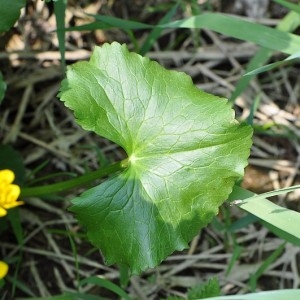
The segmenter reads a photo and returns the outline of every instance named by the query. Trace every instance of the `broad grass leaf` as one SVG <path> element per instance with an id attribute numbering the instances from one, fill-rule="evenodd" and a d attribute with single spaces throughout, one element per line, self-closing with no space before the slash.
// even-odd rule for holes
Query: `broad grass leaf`
<path id="1" fill-rule="evenodd" d="M 201 29 L 203 28 L 217 32 L 221 34 L 242 40 L 252 42 L 267 49 L 278 51 L 288 54 L 294 54 L 299 52 L 300 37 L 295 34 L 284 32 L 280 29 L 280 30 L 256 23 L 244 20 L 241 18 L 221 13 L 214 13 L 207 12 L 194 16 L 164 24 L 152 25 L 108 16 L 98 15 L 89 15 L 97 20 L 89 24 L 67 28 L 66 31 L 74 31 L 102 29 L 119 28 L 126 30 L 131 29 L 131 30 L 159 28 L 164 29 L 168 29 L 172 28 L 177 29 L 182 28 L 197 29 Z"/>
<path id="2" fill-rule="evenodd" d="M 92 243 L 102 251 L 108 264 L 117 263 L 127 265 L 133 273 L 138 273 L 150 267 L 154 267 L 175 250 L 181 250 L 187 247 L 189 242 L 218 212 L 218 208 L 228 197 L 236 180 L 243 176 L 251 144 L 252 129 L 248 126 L 239 124 L 234 117 L 234 113 L 227 100 L 205 93 L 194 86 L 190 77 L 183 73 L 167 70 L 155 62 L 128 51 L 125 45 L 113 43 L 96 47 L 89 62 L 79 62 L 70 67 L 67 72 L 67 78 L 63 81 L 59 96 L 66 106 L 73 110 L 78 123 L 85 129 L 93 131 L 121 146 L 127 154 L 127 168 L 99 185 L 85 192 L 73 201 L 72 211 L 86 228 L 88 236 Z"/>
<path id="3" fill-rule="evenodd" d="M 238 17 L 228 15 L 220 13 L 203 13 L 203 14 L 176 21 L 162 25 L 166 28 L 203 28 L 215 31 L 224 35 L 247 41 L 252 42 L 265 48 L 280 51 L 287 54 L 293 54 L 299 52 L 300 37 L 298 35 L 285 32 L 266 26 L 244 20 Z"/>
<path id="4" fill-rule="evenodd" d="M 241 201 L 238 205 L 239 207 L 257 217 L 263 222 L 264 226 L 277 235 L 285 240 L 298 246 L 300 245 L 300 234 L 299 230 L 300 222 L 300 213 L 280 206 L 265 198 L 291 192 L 300 188 L 300 184 L 294 186 L 280 189 L 258 195 L 251 192 L 240 187 L 235 186 L 228 200 L 233 201 L 237 199 Z"/>

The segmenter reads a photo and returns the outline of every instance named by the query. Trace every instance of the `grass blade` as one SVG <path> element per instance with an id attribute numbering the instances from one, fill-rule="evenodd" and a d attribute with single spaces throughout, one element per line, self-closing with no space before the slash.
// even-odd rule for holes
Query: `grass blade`
<path id="1" fill-rule="evenodd" d="M 227 267 L 225 275 L 228 276 L 230 272 L 238 260 L 244 248 L 236 244 L 233 248 L 233 252 L 230 260 Z"/>
<path id="2" fill-rule="evenodd" d="M 61 295 L 51 296 L 47 297 L 29 298 L 18 298 L 18 300 L 107 300 L 107 298 L 103 298 L 98 296 L 80 293 L 79 293 L 68 292 Z"/>
<path id="3" fill-rule="evenodd" d="M 4 98 L 7 86 L 5 81 L 4 81 L 2 73 L 0 71 L 0 105 L 1 103 Z"/>
<path id="4" fill-rule="evenodd" d="M 300 37 L 296 35 L 244 20 L 240 18 L 218 13 L 204 13 L 204 14 L 193 16 L 183 20 L 179 20 L 165 24 L 156 25 L 161 28 L 178 28 L 199 29 L 204 28 L 218 32 L 224 35 L 230 36 L 238 39 L 252 42 L 261 46 L 267 48 L 289 54 L 293 54 L 299 52 Z M 150 29 L 155 27 L 155 26 L 138 22 L 120 19 L 113 17 L 98 15 L 89 15 L 92 16 L 101 24 L 112 28 L 116 27 L 124 29 Z M 89 29 L 88 25 L 97 26 L 96 22 L 83 26 L 70 28 L 66 30 L 78 30 Z"/>
<path id="5" fill-rule="evenodd" d="M 277 205 L 266 199 L 266 197 L 269 197 L 286 193 L 293 191 L 300 188 L 300 185 L 282 189 L 258 195 L 256 195 L 253 193 L 240 187 L 235 186 L 229 198 L 229 202 L 230 201 L 238 199 L 242 201 L 236 204 L 242 209 L 256 216 L 265 222 L 271 225 L 271 230 L 273 226 L 280 233 L 281 237 L 290 242 L 296 241 L 298 244 L 300 241 L 300 213 L 288 209 Z"/>
<path id="6" fill-rule="evenodd" d="M 291 32 L 295 30 L 299 26 L 300 22 L 300 15 L 294 12 L 291 12 L 285 16 L 280 22 L 275 29 L 285 32 Z M 246 73 L 251 71 L 264 65 L 272 55 L 273 51 L 268 49 L 263 48 L 259 50 L 256 54 L 251 60 L 247 66 Z M 242 77 L 241 78 L 236 85 L 236 87 L 230 98 L 230 102 L 234 103 L 235 99 L 245 91 L 248 86 L 254 75 L 250 76 Z"/>
<path id="7" fill-rule="evenodd" d="M 253 126 L 253 124 L 254 116 L 259 106 L 260 102 L 260 95 L 257 95 L 254 100 L 254 101 L 251 106 L 250 108 L 250 112 L 249 115 L 246 120 L 249 125 Z"/>
<path id="8" fill-rule="evenodd" d="M 69 28 L 65 28 L 65 31 L 90 31 L 100 29 L 108 29 L 114 27 L 108 24 L 104 24 L 103 22 L 94 21 L 96 22 L 91 22 L 91 23 L 78 26 L 70 27 Z"/>
<path id="9" fill-rule="evenodd" d="M 63 70 L 65 70 L 66 65 L 65 58 L 65 29 L 64 31 L 65 25 L 65 13 L 67 2 L 67 0 L 62 0 L 60 1 L 55 1 L 54 4 L 54 10 L 56 19 L 57 29 L 57 34 L 59 45 L 59 49 L 61 56 L 61 62 Z"/>
<path id="10" fill-rule="evenodd" d="M 99 15 L 88 14 L 89 16 L 94 17 L 96 21 L 101 22 L 111 27 L 111 28 L 114 27 L 122 29 L 130 30 L 137 29 L 150 29 L 154 27 L 155 26 L 151 25 L 135 21 L 121 19 L 119 18 L 109 16 Z"/>
<path id="11" fill-rule="evenodd" d="M 251 292 L 252 291 L 255 291 L 257 287 L 257 281 L 270 266 L 280 255 L 283 251 L 286 244 L 285 242 L 279 246 L 271 255 L 266 258 L 262 264 L 255 273 L 250 276 L 250 282 L 249 280 Z"/>
<path id="12" fill-rule="evenodd" d="M 143 56 L 149 51 L 154 43 L 160 35 L 163 30 L 163 28 L 159 27 L 155 27 L 150 33 L 147 37 L 140 50 L 140 54 Z M 170 11 L 159 21 L 158 25 L 161 25 L 165 23 L 169 22 L 176 12 L 178 7 L 178 5 L 174 5 Z"/>
<path id="13" fill-rule="evenodd" d="M 107 289 L 113 292 L 117 295 L 124 298 L 124 300 L 132 300 L 125 291 L 115 284 L 109 281 L 99 277 L 93 276 L 80 281 L 80 285 L 89 284 L 94 284 Z"/>
<path id="14" fill-rule="evenodd" d="M 288 289 L 284 290 L 279 290 L 263 292 L 249 294 L 243 295 L 230 295 L 226 296 L 214 297 L 202 299 L 203 300 L 283 300 L 300 299 L 300 290 L 298 289 Z"/>
<path id="15" fill-rule="evenodd" d="M 289 56 L 285 59 L 274 63 L 268 64 L 256 69 L 246 73 L 244 76 L 248 76 L 255 75 L 268 71 L 281 66 L 284 66 L 299 60 L 300 56 L 300 52 L 294 54 Z"/>
<path id="16" fill-rule="evenodd" d="M 299 53 L 300 37 L 294 34 L 288 33 L 262 25 L 243 20 L 243 19 L 219 13 L 205 13 L 200 15 L 191 17 L 184 20 L 180 20 L 160 26 L 171 28 L 204 28 L 215 31 L 224 35 L 230 36 L 242 40 L 249 41 L 266 48 L 289 54 Z"/>
<path id="17" fill-rule="evenodd" d="M 282 0 L 272 0 L 275 2 L 289 9 L 290 10 L 292 10 L 300 14 L 300 6 L 296 4 L 292 3 L 288 1 Z"/>
<path id="18" fill-rule="evenodd" d="M 243 217 L 232 223 L 230 227 L 226 230 L 229 232 L 233 232 L 246 227 L 249 225 L 254 223 L 260 220 L 259 218 L 251 214 L 247 214 L 247 215 Z"/>

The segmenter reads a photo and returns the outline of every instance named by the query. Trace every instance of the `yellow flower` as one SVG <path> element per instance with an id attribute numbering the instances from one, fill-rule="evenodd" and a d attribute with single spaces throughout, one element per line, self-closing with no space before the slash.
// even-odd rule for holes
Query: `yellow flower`
<path id="1" fill-rule="evenodd" d="M 0 262 L 0 280 L 5 277 L 8 271 L 8 266 L 5 262 L 1 261 Z"/>
<path id="2" fill-rule="evenodd" d="M 15 176 L 14 173 L 10 170 L 6 169 L 0 171 L 0 217 L 4 217 L 7 213 L 7 209 L 9 209 L 23 204 L 25 203 L 21 201 L 17 201 L 18 198 L 20 194 L 20 187 L 17 185 L 11 183 L 15 180 Z M 1 269 L 1 264 L 0 267 Z"/>

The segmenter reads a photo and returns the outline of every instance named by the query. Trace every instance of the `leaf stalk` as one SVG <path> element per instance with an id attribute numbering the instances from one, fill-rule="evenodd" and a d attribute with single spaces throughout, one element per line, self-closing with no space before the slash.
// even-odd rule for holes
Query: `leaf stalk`
<path id="1" fill-rule="evenodd" d="M 61 192 L 81 186 L 92 182 L 96 180 L 107 176 L 122 170 L 128 166 L 125 160 L 114 163 L 110 165 L 89 173 L 83 175 L 73 179 L 61 182 L 43 186 L 21 188 L 21 197 L 40 196 Z"/>

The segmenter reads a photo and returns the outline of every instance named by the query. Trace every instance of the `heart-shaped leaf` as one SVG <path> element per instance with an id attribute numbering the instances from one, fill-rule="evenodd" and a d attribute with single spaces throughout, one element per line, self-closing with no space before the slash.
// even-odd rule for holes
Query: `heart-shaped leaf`
<path id="1" fill-rule="evenodd" d="M 224 202 L 231 191 L 235 181 L 242 177 L 249 153 L 251 142 L 252 129 L 246 125 L 240 125 L 234 118 L 234 113 L 226 100 L 203 92 L 193 86 L 191 78 L 183 73 L 166 70 L 157 63 L 128 51 L 125 45 L 113 43 L 96 47 L 89 62 L 79 62 L 68 68 L 67 77 L 62 84 L 60 95 L 66 106 L 73 110 L 78 123 L 85 129 L 90 130 L 120 145 L 128 154 L 127 167 L 123 171 L 99 185 L 85 192 L 74 200 L 71 209 L 86 228 L 89 238 L 94 245 L 101 249 L 108 264 L 116 263 L 128 265 L 133 273 L 138 273 L 147 268 L 156 266 L 168 255 L 174 251 L 186 248 L 190 240 L 217 214 L 219 206 Z"/>

